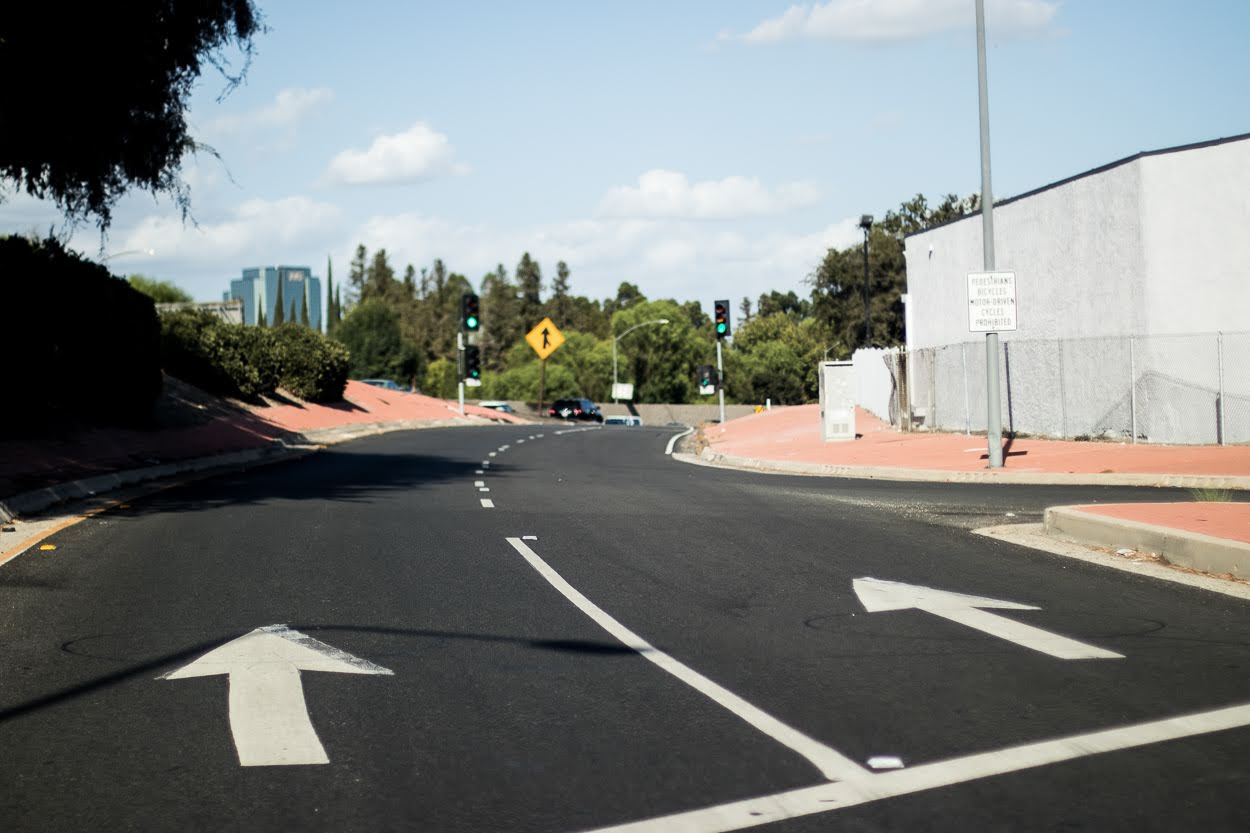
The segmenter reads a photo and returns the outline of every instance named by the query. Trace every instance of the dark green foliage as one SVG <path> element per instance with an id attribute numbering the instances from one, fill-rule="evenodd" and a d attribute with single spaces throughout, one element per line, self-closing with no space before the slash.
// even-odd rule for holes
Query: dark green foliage
<path id="1" fill-rule="evenodd" d="M 147 277 L 137 274 L 128 276 L 127 282 L 135 289 L 151 298 L 156 303 L 189 303 L 194 301 L 191 295 L 171 282 Z"/>
<path id="2" fill-rule="evenodd" d="M 0 237 L 0 283 L 4 288 L 5 321 L 0 328 L 0 356 L 6 357 L 4 386 L 22 405 L 0 408 L 0 426 L 41 426 L 55 420 L 131 423 L 145 419 L 162 388 L 159 360 L 159 327 L 152 300 L 100 266 L 65 250 L 57 240 L 32 241 L 19 237 Z"/>
<path id="3" fill-rule="evenodd" d="M 130 186 L 173 196 L 186 213 L 190 193 L 177 174 L 186 153 L 199 149 L 189 133 L 185 115 L 191 90 L 205 62 L 224 70 L 223 49 L 237 47 L 250 60 L 253 36 L 264 28 L 251 0 L 195 0 L 189 3 L 166 0 L 129 0 L 123 3 L 9 3 L 0 19 L 0 77 L 10 81 L 0 103 L 0 177 L 32 196 L 53 199 L 71 218 L 96 217 L 101 227 L 108 227 L 112 205 Z M 227 77 L 230 87 L 239 82 L 241 74 Z"/>
<path id="4" fill-rule="evenodd" d="M 341 400 L 347 381 L 350 358 L 347 349 L 341 344 L 309 328 L 293 323 L 288 323 L 268 331 L 273 337 L 281 369 L 279 386 L 299 398 L 311 402 L 332 402 Z"/>
<path id="5" fill-rule="evenodd" d="M 401 332 L 399 315 L 388 303 L 378 297 L 358 304 L 337 327 L 334 338 L 350 351 L 350 373 L 352 378 L 388 378 L 409 380 L 420 375 L 420 355 L 414 345 L 404 339 Z"/>
<path id="6" fill-rule="evenodd" d="M 283 298 L 283 282 L 280 276 L 278 277 L 277 284 L 273 325 L 277 326 L 286 322 Z"/>
<path id="7" fill-rule="evenodd" d="M 198 310 L 181 310 L 161 316 L 161 357 L 165 372 L 213 394 L 251 399 L 273 391 L 278 383 L 281 367 L 272 329 L 229 324 L 210 312 Z"/>

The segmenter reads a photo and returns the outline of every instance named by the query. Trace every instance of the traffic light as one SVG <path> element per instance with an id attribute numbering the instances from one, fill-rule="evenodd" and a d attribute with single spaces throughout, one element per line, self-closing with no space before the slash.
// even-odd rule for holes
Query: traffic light
<path id="1" fill-rule="evenodd" d="M 478 295 L 471 293 L 466 293 L 462 295 L 462 325 L 464 330 L 472 332 L 478 330 L 480 325 L 480 303 Z"/>
<path id="2" fill-rule="evenodd" d="M 722 340 L 731 334 L 730 319 L 730 302 L 727 300 L 718 300 L 714 302 L 715 318 L 715 332 L 718 340 Z"/>
<path id="3" fill-rule="evenodd" d="M 699 392 L 704 395 L 714 393 L 718 382 L 718 375 L 714 366 L 710 365 L 704 365 L 699 367 L 699 376 L 698 380 Z"/>
<path id="4" fill-rule="evenodd" d="M 475 345 L 466 345 L 464 349 L 465 367 L 465 379 L 481 379 L 481 373 L 480 348 Z"/>

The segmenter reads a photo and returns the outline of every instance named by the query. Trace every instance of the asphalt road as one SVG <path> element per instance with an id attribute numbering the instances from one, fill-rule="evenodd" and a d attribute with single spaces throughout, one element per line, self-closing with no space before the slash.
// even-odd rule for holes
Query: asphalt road
<path id="1" fill-rule="evenodd" d="M 968 533 L 975 526 L 1037 519 L 1048 504 L 1159 499 L 1159 490 L 918 484 L 766 476 L 683 465 L 664 456 L 667 429 L 526 427 L 413 431 L 359 440 L 304 459 L 169 489 L 71 526 L 0 569 L 0 831 L 579 831 L 642 823 L 631 830 L 706 833 L 758 825 L 765 831 L 1243 831 L 1250 828 L 1250 621 L 1244 602 L 1017 547 Z M 964 594 L 1030 607 L 985 610 L 930 591 Z M 1068 660 L 1044 651 L 1057 648 L 1095 656 Z"/>

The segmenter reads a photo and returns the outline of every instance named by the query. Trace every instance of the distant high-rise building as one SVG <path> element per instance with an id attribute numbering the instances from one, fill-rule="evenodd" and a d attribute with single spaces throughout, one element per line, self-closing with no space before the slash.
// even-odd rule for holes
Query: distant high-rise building
<path id="1" fill-rule="evenodd" d="M 306 299 L 309 326 L 319 332 L 322 328 L 322 304 L 320 279 L 312 274 L 308 266 L 267 266 L 242 269 L 242 278 L 230 281 L 230 291 L 223 293 L 223 300 L 238 299 L 243 302 L 243 319 L 245 324 L 254 325 L 258 322 L 259 311 L 263 309 L 266 322 L 271 325 L 275 322 L 279 284 L 283 303 L 283 318 L 287 321 L 299 321 L 303 304 Z"/>

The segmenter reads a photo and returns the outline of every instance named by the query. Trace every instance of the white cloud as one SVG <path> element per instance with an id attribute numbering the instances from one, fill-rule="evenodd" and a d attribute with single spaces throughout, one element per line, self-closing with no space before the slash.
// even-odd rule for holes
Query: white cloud
<path id="1" fill-rule="evenodd" d="M 243 266 L 262 261 L 266 263 L 288 262 L 294 254 L 308 248 L 321 249 L 326 235 L 336 233 L 341 217 L 338 207 L 299 196 L 295 196 L 271 201 L 254 199 L 241 203 L 230 215 L 217 221 L 205 221 L 198 225 L 184 224 L 176 211 L 146 217 L 119 234 L 110 234 L 110 248 L 116 250 L 155 250 L 159 263 L 177 271 L 180 264 L 196 263 L 198 267 L 205 266 L 223 268 L 226 275 L 234 274 Z"/>
<path id="2" fill-rule="evenodd" d="M 324 88 L 290 88 L 279 91 L 273 102 L 259 109 L 239 114 L 226 115 L 210 120 L 207 125 L 208 132 L 232 135 L 255 131 L 288 130 L 293 128 L 316 108 L 333 100 L 332 90 Z"/>
<path id="3" fill-rule="evenodd" d="M 621 281 L 635 282 L 649 298 L 698 299 L 710 304 L 712 292 L 734 298 L 751 297 L 775 289 L 806 295 L 811 289 L 804 282 L 830 247 L 841 248 L 857 244 L 861 238 L 857 217 L 805 232 L 780 231 L 753 233 L 690 220 L 589 219 L 529 228 L 497 229 L 480 225 L 461 225 L 413 213 L 371 217 L 335 256 L 336 262 L 347 263 L 358 240 L 371 252 L 384 247 L 397 271 L 409 262 L 419 268 L 441 257 L 449 270 L 466 275 L 475 284 L 501 260 L 511 272 L 523 251 L 538 259 L 548 280 L 558 259 L 566 261 L 572 269 L 572 292 L 600 299 L 613 296 Z"/>
<path id="4" fill-rule="evenodd" d="M 800 39 L 884 42 L 916 39 L 946 31 L 972 27 L 975 21 L 973 0 L 830 0 L 823 4 L 791 6 L 780 16 L 763 21 L 743 35 L 721 34 L 721 40 L 740 40 L 750 43 L 772 43 Z M 1045 30 L 1059 11 L 1060 0 L 986 0 L 987 27 L 1014 32 Z"/>
<path id="5" fill-rule="evenodd" d="M 327 179 L 338 184 L 357 185 L 406 183 L 430 178 L 439 175 L 468 173 L 468 167 L 453 161 L 454 153 L 446 135 L 437 132 L 423 122 L 418 122 L 403 133 L 378 136 L 366 151 L 350 149 L 340 152 L 330 163 L 326 173 Z"/>
<path id="6" fill-rule="evenodd" d="M 820 194 L 815 185 L 808 182 L 793 182 L 770 190 L 754 178 L 732 176 L 719 180 L 691 183 L 685 175 L 678 172 L 657 169 L 646 172 L 639 178 L 637 186 L 619 186 L 611 188 L 601 201 L 597 213 L 603 217 L 728 219 L 779 214 L 791 209 L 810 206 L 819 200 Z"/>

